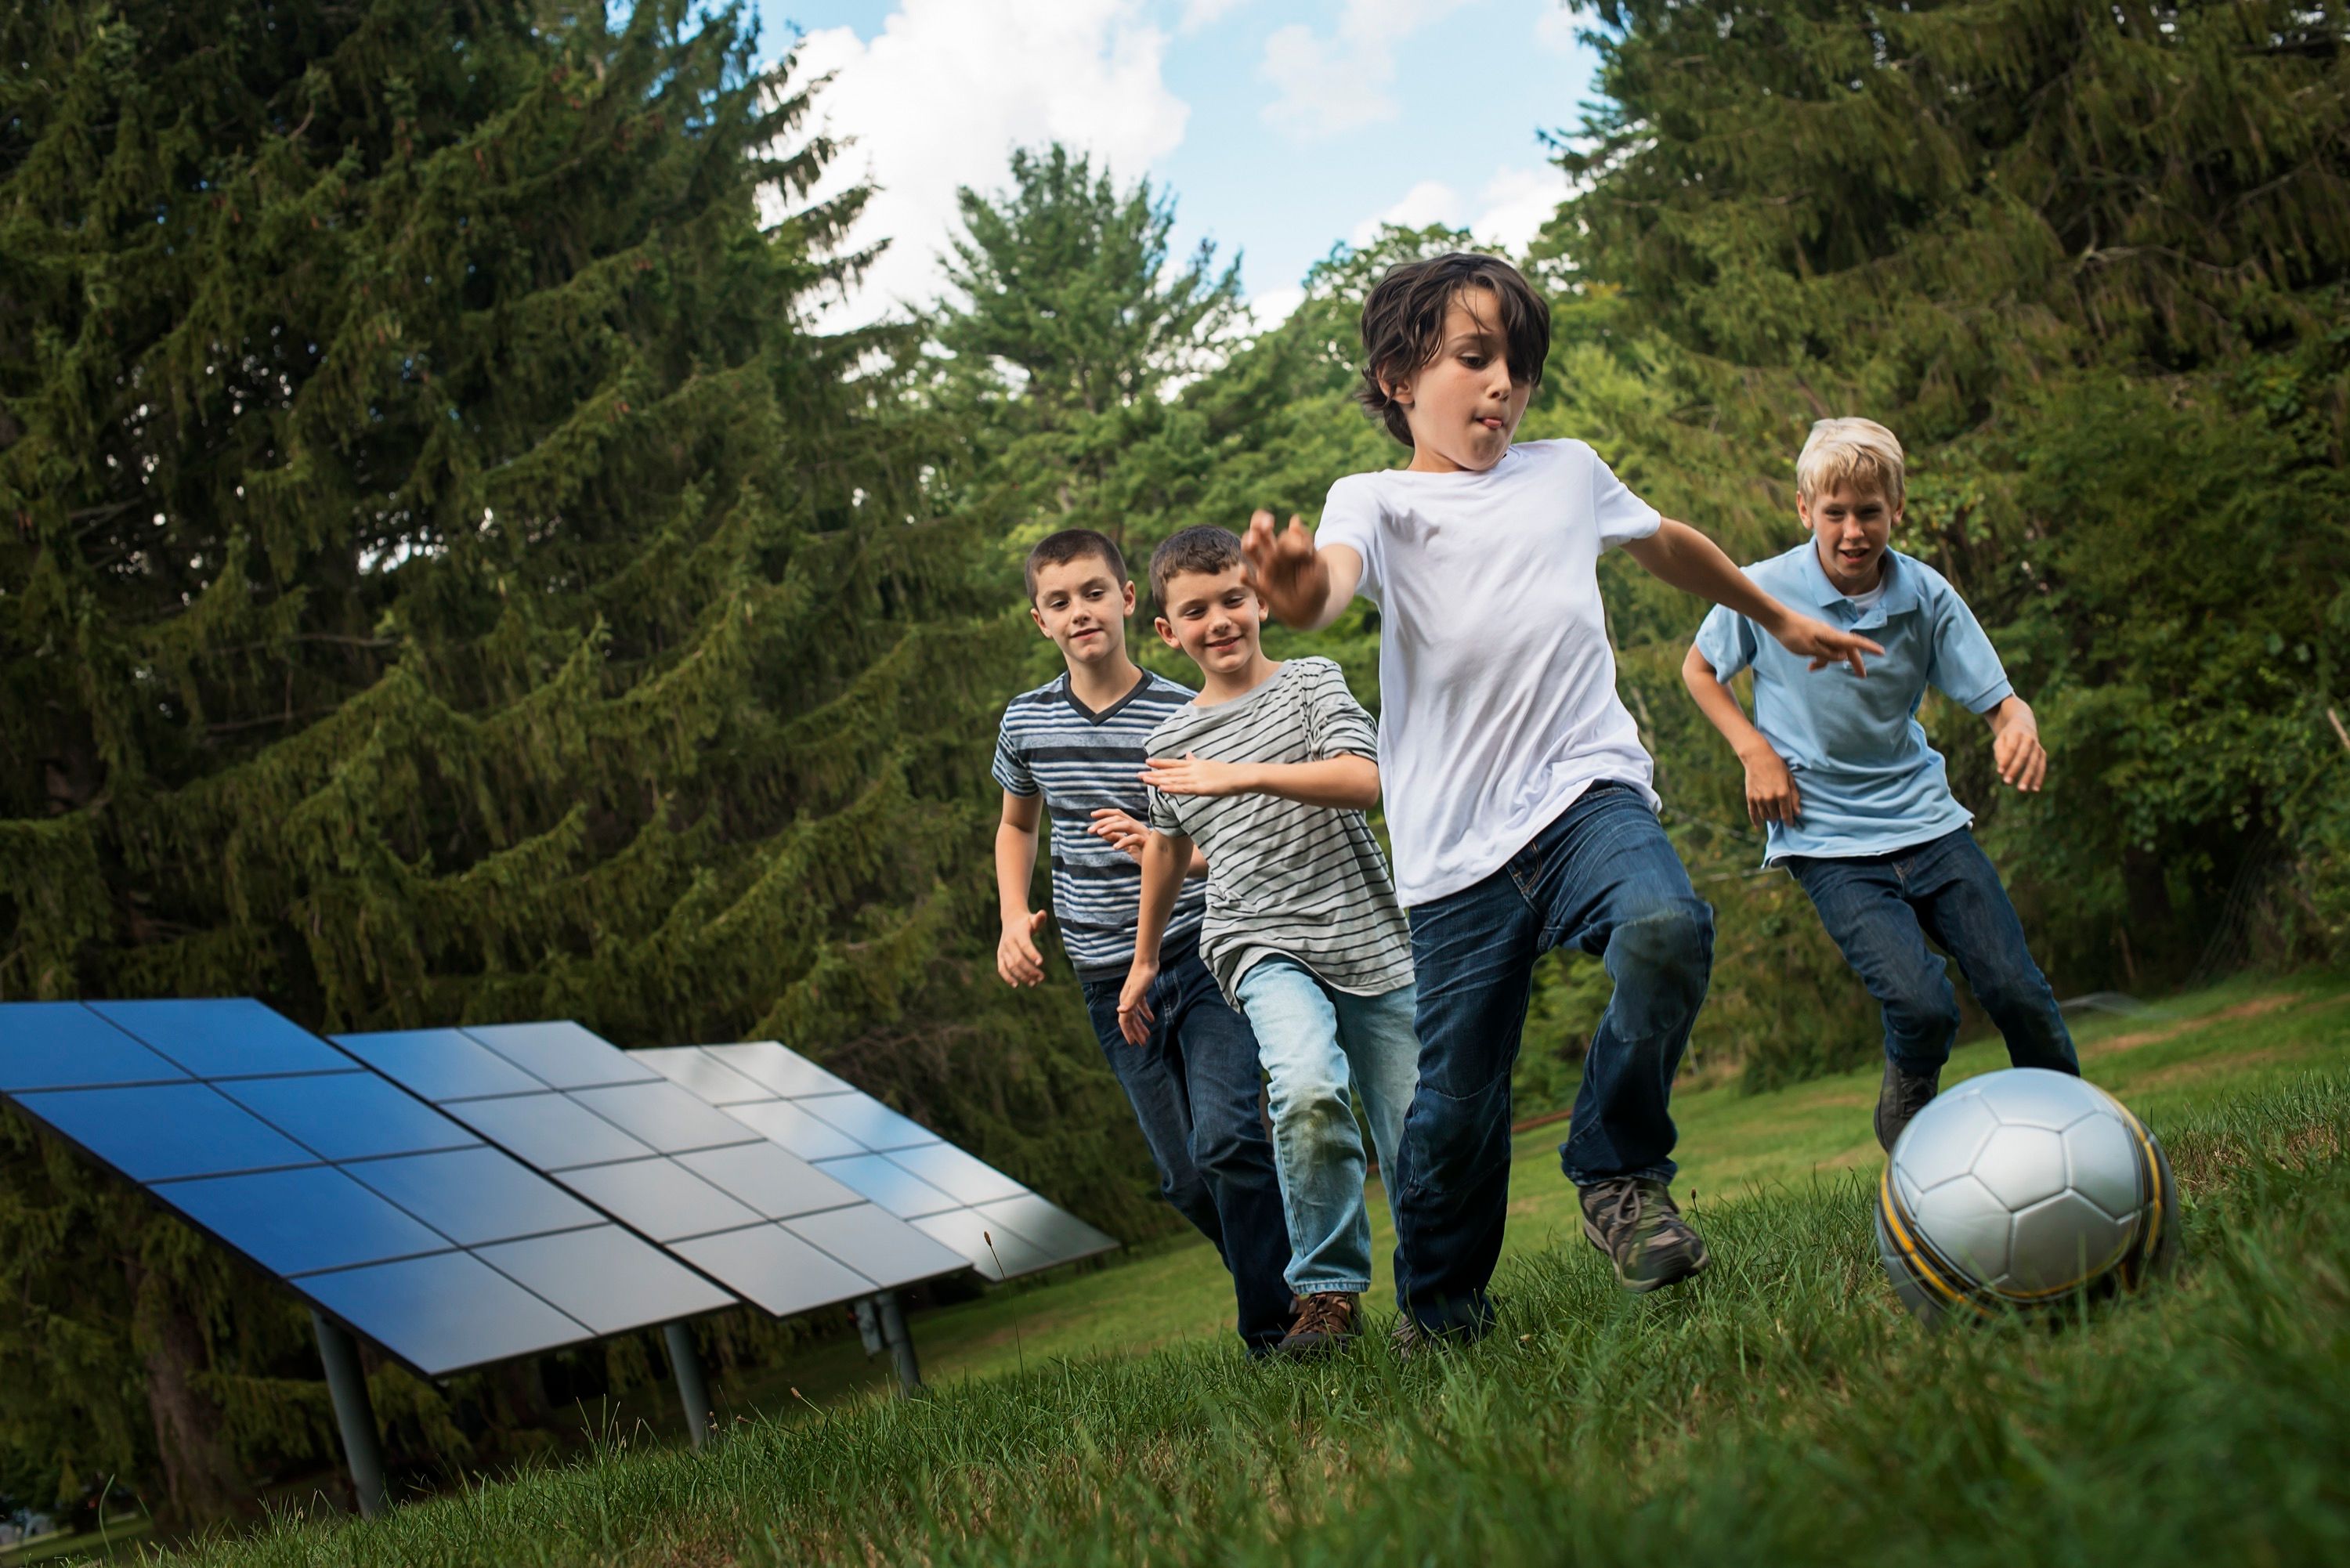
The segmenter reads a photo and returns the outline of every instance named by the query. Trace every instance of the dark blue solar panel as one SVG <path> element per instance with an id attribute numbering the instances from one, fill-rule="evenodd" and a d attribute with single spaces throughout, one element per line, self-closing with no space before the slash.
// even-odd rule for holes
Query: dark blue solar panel
<path id="1" fill-rule="evenodd" d="M 0 1004 L 0 1091 L 21 1091 L 183 1080 L 188 1075 L 79 1002 L 18 1002 Z"/>
<path id="2" fill-rule="evenodd" d="M 204 1084 L 184 1083 L 159 1085 L 53 1091 L 19 1096 L 20 1106 L 135 1180 L 145 1182 L 316 1162 L 314 1157 Z"/>
<path id="3" fill-rule="evenodd" d="M 588 1206 L 499 1150 L 478 1146 L 449 1152 L 360 1162 L 346 1168 L 348 1174 L 460 1244 L 470 1246 L 599 1223 L 603 1218 Z"/>
<path id="4" fill-rule="evenodd" d="M 573 1345 L 595 1336 L 586 1325 L 562 1314 L 471 1254 L 449 1252 L 423 1258 L 311 1276 L 302 1281 L 302 1288 L 335 1316 L 430 1376 L 441 1376 L 504 1359 Z"/>
<path id="5" fill-rule="evenodd" d="M 536 1168 L 555 1172 L 574 1166 L 648 1157 L 652 1151 L 646 1145 L 560 1095 L 545 1092 L 536 1095 L 448 1103 L 444 1110 Z"/>
<path id="6" fill-rule="evenodd" d="M 837 1210 L 794 1218 L 785 1227 L 880 1284 L 895 1286 L 962 1271 L 967 1261 L 942 1244 L 908 1226 L 872 1224 L 868 1210 Z"/>
<path id="7" fill-rule="evenodd" d="M 862 1093 L 798 1099 L 798 1106 L 854 1137 L 869 1149 L 884 1151 L 938 1142 L 938 1136 Z"/>
<path id="8" fill-rule="evenodd" d="M 536 1092 L 546 1086 L 456 1029 L 441 1029 L 337 1035 L 334 1042 L 360 1060 L 426 1100 L 438 1104 L 455 1099 Z"/>
<path id="9" fill-rule="evenodd" d="M 88 1004 L 97 1012 L 198 1077 L 215 1078 L 341 1070 L 348 1064 L 332 1048 L 251 997 L 220 999 L 100 1002 Z"/>
<path id="10" fill-rule="evenodd" d="M 656 1158 L 627 1163 L 592 1167 L 561 1173 L 558 1178 L 567 1187 L 654 1240 L 666 1242 L 686 1237 L 755 1224 L 764 1218 L 669 1158 Z"/>
<path id="11" fill-rule="evenodd" d="M 157 1194 L 209 1231 L 270 1270 L 287 1276 L 448 1250 L 450 1242 L 336 1169 L 313 1166 L 297 1169 L 258 1172 L 171 1183 L 156 1188 Z"/>
<path id="12" fill-rule="evenodd" d="M 663 1153 L 678 1153 L 759 1141 L 757 1134 L 667 1081 L 643 1083 L 576 1091 L 569 1097 Z"/>
<path id="13" fill-rule="evenodd" d="M 770 1313 L 784 1316 L 869 1293 L 876 1283 L 773 1223 L 731 1231 L 673 1243 L 671 1250 Z"/>
<path id="14" fill-rule="evenodd" d="M 908 1219 L 962 1206 L 880 1155 L 862 1155 L 825 1162 L 819 1168 L 898 1217 Z"/>
<path id="15" fill-rule="evenodd" d="M 654 1080 L 659 1076 L 650 1069 L 630 1061 L 624 1053 L 574 1022 L 555 1022 L 468 1027 L 465 1033 L 554 1087 L 567 1090 Z"/>
<path id="16" fill-rule="evenodd" d="M 672 1321 L 736 1304 L 735 1297 L 619 1227 L 608 1224 L 595 1229 L 534 1238 L 481 1249 L 484 1260 L 602 1334 L 619 1333 L 655 1321 Z"/>
<path id="17" fill-rule="evenodd" d="M 467 1147 L 479 1141 L 445 1116 L 374 1074 L 356 1067 L 341 1074 L 223 1082 L 220 1090 L 327 1160 L 341 1161 Z"/>

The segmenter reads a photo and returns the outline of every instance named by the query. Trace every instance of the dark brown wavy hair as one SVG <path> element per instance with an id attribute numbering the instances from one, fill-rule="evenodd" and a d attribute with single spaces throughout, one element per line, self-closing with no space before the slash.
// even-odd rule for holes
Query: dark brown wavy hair
<path id="1" fill-rule="evenodd" d="M 1393 266 L 1374 286 L 1365 303 L 1360 327 L 1366 358 L 1355 398 L 1407 447 L 1414 445 L 1405 412 L 1380 383 L 1404 379 L 1440 355 L 1446 309 L 1456 296 L 1471 288 L 1486 290 L 1495 302 L 1513 382 L 1530 385 L 1539 383 L 1550 344 L 1550 312 L 1546 302 L 1516 268 L 1497 257 L 1459 252 Z"/>

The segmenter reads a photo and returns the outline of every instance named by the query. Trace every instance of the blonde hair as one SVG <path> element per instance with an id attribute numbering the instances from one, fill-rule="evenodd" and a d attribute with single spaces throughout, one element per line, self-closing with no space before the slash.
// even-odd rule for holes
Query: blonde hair
<path id="1" fill-rule="evenodd" d="M 1880 493 L 1890 505 L 1898 506 L 1904 499 L 1904 454 L 1900 442 L 1888 429 L 1866 418 L 1847 417 L 1815 421 L 1796 462 L 1798 494 L 1808 503 L 1825 491 L 1843 485 Z"/>

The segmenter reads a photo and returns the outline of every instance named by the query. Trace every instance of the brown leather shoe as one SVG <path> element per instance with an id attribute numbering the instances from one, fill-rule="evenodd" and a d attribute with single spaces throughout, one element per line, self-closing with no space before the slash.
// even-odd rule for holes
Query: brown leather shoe
<path id="1" fill-rule="evenodd" d="M 1335 1353 L 1355 1341 L 1361 1334 L 1358 1296 L 1353 1293 L 1324 1293 L 1297 1297 L 1295 1320 L 1288 1333 L 1275 1346 L 1275 1354 L 1291 1358 L 1306 1358 Z"/>

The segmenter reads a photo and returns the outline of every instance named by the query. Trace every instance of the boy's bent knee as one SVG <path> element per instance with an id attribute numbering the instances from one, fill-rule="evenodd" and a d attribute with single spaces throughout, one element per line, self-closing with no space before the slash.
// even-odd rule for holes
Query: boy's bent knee
<path id="1" fill-rule="evenodd" d="M 1701 986 L 1710 977 L 1714 931 L 1712 910 L 1703 901 L 1691 898 L 1656 904 L 1641 910 L 1615 926 L 1609 936 L 1606 957 L 1609 969 L 1620 981 L 1635 978 L 1647 984 L 1694 981 Z"/>

